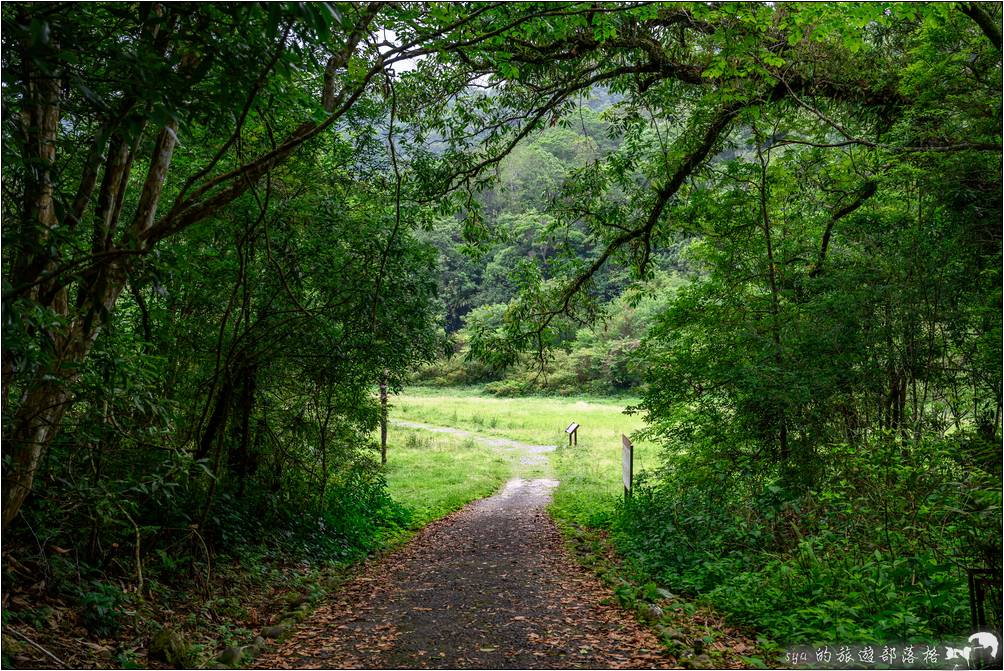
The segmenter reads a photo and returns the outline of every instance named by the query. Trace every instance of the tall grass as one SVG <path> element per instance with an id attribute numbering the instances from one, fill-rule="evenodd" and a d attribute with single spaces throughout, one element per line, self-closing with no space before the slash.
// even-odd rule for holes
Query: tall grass
<path id="1" fill-rule="evenodd" d="M 510 476 L 513 470 L 514 455 L 490 449 L 472 440 L 391 426 L 388 437 L 388 462 L 386 472 L 388 491 L 392 498 L 412 512 L 411 525 L 416 528 L 446 515 L 473 500 L 493 494 Z"/>

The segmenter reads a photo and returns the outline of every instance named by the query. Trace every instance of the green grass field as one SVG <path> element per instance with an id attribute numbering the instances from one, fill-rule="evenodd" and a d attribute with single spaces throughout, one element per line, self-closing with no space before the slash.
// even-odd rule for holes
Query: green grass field
<path id="1" fill-rule="evenodd" d="M 494 451 L 478 444 L 473 440 L 391 426 L 388 433 L 388 462 L 386 474 L 390 494 L 396 501 L 409 508 L 414 514 L 413 524 L 417 527 L 444 516 L 475 499 L 491 495 L 509 478 L 514 469 L 513 455 Z"/>
<path id="2" fill-rule="evenodd" d="M 479 445 L 472 440 L 391 426 L 388 443 L 389 460 L 388 479 L 392 497 L 420 512 L 419 516 L 427 521 L 443 515 L 473 499 L 490 494 L 510 477 L 554 477 L 560 481 L 551 511 L 557 519 L 595 526 L 612 511 L 622 494 L 621 473 L 621 434 L 629 435 L 643 426 L 639 416 L 622 414 L 632 399 L 534 397 L 522 398 L 500 398 L 481 396 L 475 388 L 449 389 L 411 388 L 391 400 L 390 418 L 458 428 L 489 436 L 503 437 L 538 445 L 556 444 L 560 448 L 549 454 L 549 464 L 530 468 L 520 463 L 518 455 Z M 635 445 L 635 474 L 658 467 L 656 447 L 640 440 Z M 564 429 L 572 420 L 580 424 L 577 447 L 568 448 Z"/>

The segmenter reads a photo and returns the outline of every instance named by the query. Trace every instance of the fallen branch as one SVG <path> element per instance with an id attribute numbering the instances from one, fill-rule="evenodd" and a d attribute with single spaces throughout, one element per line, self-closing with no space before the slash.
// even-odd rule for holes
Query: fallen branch
<path id="1" fill-rule="evenodd" d="M 17 636 L 33 646 L 53 660 L 63 668 L 69 668 L 68 665 L 45 648 L 12 627 L 9 625 L 5 625 L 8 630 Z"/>

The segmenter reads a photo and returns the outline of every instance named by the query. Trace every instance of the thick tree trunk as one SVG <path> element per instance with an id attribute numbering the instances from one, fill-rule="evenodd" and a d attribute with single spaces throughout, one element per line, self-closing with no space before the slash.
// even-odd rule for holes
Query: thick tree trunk
<path id="1" fill-rule="evenodd" d="M 42 368 L 27 385 L 25 394 L 14 415 L 12 435 L 4 441 L 4 452 L 10 455 L 10 465 L 3 478 L 3 529 L 13 520 L 30 491 L 42 454 L 58 431 L 59 425 L 71 399 L 69 385 L 76 376 L 75 366 L 86 358 L 106 316 L 112 313 L 127 280 L 123 259 L 109 263 L 99 271 L 78 299 L 79 315 L 64 332 L 50 334 L 56 344 L 52 363 Z M 165 129 L 159 138 L 133 228 L 137 233 L 150 225 L 174 147 L 174 133 Z M 43 160 L 50 165 L 55 157 L 55 140 L 59 108 L 50 103 L 36 118 L 43 124 Z M 35 212 L 40 226 L 50 229 L 56 224 L 51 182 L 47 178 L 40 181 Z M 54 291 L 50 305 L 58 314 L 67 315 L 66 287 L 59 287 Z M 48 85 L 47 100 L 58 101 L 58 81 L 42 78 L 37 86 Z"/>
<path id="2" fill-rule="evenodd" d="M 25 396 L 19 408 L 19 421 L 9 440 L 11 460 L 8 472 L 4 474 L 2 523 L 4 530 L 16 516 L 22 503 L 31 491 L 33 481 L 44 450 L 57 431 L 70 399 L 67 387 L 58 380 L 35 387 Z"/>
<path id="3" fill-rule="evenodd" d="M 72 401 L 70 385 L 76 376 L 75 364 L 85 360 L 100 330 L 100 320 L 78 318 L 65 334 L 50 334 L 57 343 L 53 363 L 42 368 L 29 383 L 14 415 L 12 434 L 4 439 L 4 453 L 10 455 L 10 466 L 3 476 L 3 529 L 12 521 L 30 491 L 42 454 L 57 433 L 63 416 Z M 104 293 L 91 306 L 89 313 L 102 312 L 106 314 L 112 310 L 124 286 L 124 274 L 119 266 L 113 266 L 108 273 L 110 279 L 104 285 Z"/>
<path id="4" fill-rule="evenodd" d="M 28 100 L 22 117 L 26 134 L 26 152 L 34 164 L 28 174 L 25 196 L 23 225 L 25 237 L 35 242 L 34 248 L 22 252 L 18 268 L 27 275 L 31 267 L 47 267 L 50 262 L 42 252 L 57 222 L 52 174 L 56 156 L 56 143 L 60 112 L 59 107 L 60 80 L 53 74 L 34 72 L 26 62 L 25 80 Z M 26 389 L 15 414 L 12 434 L 4 440 L 3 451 L 10 461 L 3 474 L 3 506 L 2 523 L 4 530 L 17 514 L 21 504 L 28 495 L 43 452 L 57 430 L 69 399 L 69 393 L 58 377 L 43 377 Z M 10 355 L 4 351 L 3 395 L 5 403 L 14 372 Z M 52 306 L 60 316 L 67 313 L 65 288 L 55 296 Z"/>

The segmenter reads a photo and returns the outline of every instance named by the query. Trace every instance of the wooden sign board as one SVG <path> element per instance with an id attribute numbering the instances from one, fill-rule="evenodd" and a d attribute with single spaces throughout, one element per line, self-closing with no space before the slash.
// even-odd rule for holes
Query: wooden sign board
<path id="1" fill-rule="evenodd" d="M 566 429 L 565 431 L 569 438 L 569 446 L 572 446 L 573 444 L 577 445 L 577 430 L 580 426 L 577 422 L 572 422 Z"/>
<path id="2" fill-rule="evenodd" d="M 630 496 L 632 487 L 633 473 L 633 446 L 631 442 L 627 437 L 622 435 L 622 474 L 625 496 Z"/>

